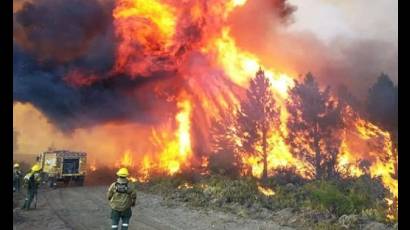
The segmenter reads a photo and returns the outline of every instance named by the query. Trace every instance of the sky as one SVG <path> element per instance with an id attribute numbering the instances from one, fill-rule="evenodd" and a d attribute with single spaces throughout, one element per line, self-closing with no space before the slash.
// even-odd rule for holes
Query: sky
<path id="1" fill-rule="evenodd" d="M 356 39 L 373 39 L 388 42 L 397 45 L 398 39 L 398 0 L 289 0 L 290 3 L 298 7 L 294 15 L 296 22 L 289 27 L 290 30 L 301 31 L 307 30 L 316 34 L 323 41 L 328 42 L 340 36 Z"/>

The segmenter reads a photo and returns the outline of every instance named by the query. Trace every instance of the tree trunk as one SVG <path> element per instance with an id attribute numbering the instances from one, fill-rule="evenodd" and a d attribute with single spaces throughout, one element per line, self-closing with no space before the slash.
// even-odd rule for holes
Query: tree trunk
<path id="1" fill-rule="evenodd" d="M 316 124 L 316 127 L 314 137 L 314 149 L 315 153 L 314 162 L 315 171 L 316 179 L 322 179 L 323 175 L 323 170 L 321 166 L 321 156 L 319 143 L 318 130 L 318 124 Z"/>
<path id="2" fill-rule="evenodd" d="M 267 178 L 267 133 L 266 135 L 267 131 L 265 130 L 263 130 L 262 133 L 262 139 L 263 155 L 263 173 L 262 178 L 265 182 Z"/>
<path id="3" fill-rule="evenodd" d="M 392 140 L 393 144 L 392 145 L 392 149 L 394 164 L 394 178 L 397 179 L 398 177 L 398 134 L 396 129 L 394 132 L 393 130 L 391 137 L 392 135 Z"/>

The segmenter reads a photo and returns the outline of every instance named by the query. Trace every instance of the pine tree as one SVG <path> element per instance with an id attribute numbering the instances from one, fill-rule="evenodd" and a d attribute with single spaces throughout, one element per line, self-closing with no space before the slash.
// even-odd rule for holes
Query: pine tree
<path id="1" fill-rule="evenodd" d="M 398 86 L 395 86 L 391 79 L 385 74 L 383 72 L 375 83 L 369 90 L 367 101 L 367 115 L 370 120 L 371 121 L 389 132 L 392 138 L 393 143 L 392 147 L 394 166 L 394 173 L 393 177 L 397 179 L 398 173 L 398 161 L 397 157 L 398 137 Z M 390 159 L 384 159 L 384 161 L 388 161 Z"/>
<path id="2" fill-rule="evenodd" d="M 262 178 L 267 179 L 267 160 L 269 148 L 268 144 L 269 132 L 274 128 L 279 126 L 279 109 L 276 105 L 274 97 L 271 91 L 270 81 L 265 76 L 264 72 L 260 69 L 256 74 L 255 78 L 251 80 L 250 85 L 247 91 L 247 96 L 245 100 L 241 102 L 241 106 L 238 115 L 238 123 L 242 134 L 241 138 L 243 147 L 248 153 L 261 157 L 263 162 L 263 171 Z"/>
<path id="3" fill-rule="evenodd" d="M 212 153 L 209 159 L 209 167 L 212 172 L 224 175 L 233 176 L 239 176 L 241 167 L 241 161 L 238 155 L 238 131 L 237 127 L 236 118 L 234 114 L 232 113 L 233 109 L 232 108 L 225 112 L 221 112 L 220 118 L 212 121 L 211 135 Z"/>
<path id="4" fill-rule="evenodd" d="M 304 161 L 311 170 L 312 175 L 318 179 L 329 178 L 335 176 L 337 172 L 336 167 L 338 152 L 341 141 L 339 132 L 343 126 L 341 111 L 341 107 L 331 100 L 330 91 L 329 87 L 324 90 L 320 90 L 317 83 L 312 75 L 309 72 L 302 83 L 296 83 L 295 87 L 290 92 L 290 96 L 287 102 L 287 107 L 289 114 L 287 126 L 289 131 L 286 140 L 290 147 L 292 153 L 297 157 Z"/>
<path id="5" fill-rule="evenodd" d="M 388 75 L 382 73 L 378 79 L 375 83 L 369 90 L 367 101 L 367 111 L 369 119 L 386 130 L 388 130 L 392 135 L 396 143 L 398 124 L 398 88 L 391 80 Z"/>

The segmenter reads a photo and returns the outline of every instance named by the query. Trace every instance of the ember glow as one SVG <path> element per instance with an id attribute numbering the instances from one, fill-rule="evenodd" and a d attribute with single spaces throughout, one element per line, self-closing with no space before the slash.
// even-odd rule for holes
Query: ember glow
<path id="1" fill-rule="evenodd" d="M 132 166 L 133 161 L 132 160 L 131 152 L 129 150 L 125 152 L 122 158 L 120 163 L 121 167 L 127 167 L 127 168 Z"/>
<path id="2" fill-rule="evenodd" d="M 178 189 L 190 189 L 194 187 L 190 184 L 186 183 L 183 184 L 178 186 Z"/>
<path id="3" fill-rule="evenodd" d="M 271 196 L 275 195 L 275 193 L 272 189 L 265 187 L 264 187 L 260 185 L 258 185 L 258 190 L 263 194 L 266 196 Z"/>

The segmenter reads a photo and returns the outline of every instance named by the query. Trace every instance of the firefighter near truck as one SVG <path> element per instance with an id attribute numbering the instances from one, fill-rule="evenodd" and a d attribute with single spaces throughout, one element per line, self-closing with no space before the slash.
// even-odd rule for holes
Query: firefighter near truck
<path id="1" fill-rule="evenodd" d="M 37 163 L 41 166 L 42 170 L 42 177 L 43 181 L 47 182 L 50 187 L 56 187 L 59 182 L 64 183 L 62 184 L 67 185 L 71 182 L 78 186 L 83 186 L 86 172 L 86 162 L 87 154 L 84 152 L 78 152 L 63 150 L 54 150 L 52 151 L 47 151 L 40 154 L 37 158 Z"/>

